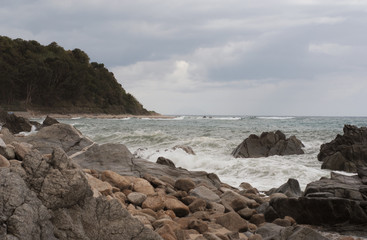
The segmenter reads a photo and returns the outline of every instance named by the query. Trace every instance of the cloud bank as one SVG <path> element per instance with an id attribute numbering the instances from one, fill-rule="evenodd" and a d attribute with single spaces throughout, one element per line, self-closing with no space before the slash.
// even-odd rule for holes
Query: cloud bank
<path id="1" fill-rule="evenodd" d="M 80 48 L 88 53 L 92 61 L 103 62 L 113 72 L 120 83 L 149 109 L 165 114 L 217 114 L 250 115 L 332 115 L 367 116 L 367 109 L 363 106 L 367 99 L 367 65 L 365 60 L 367 56 L 367 34 L 364 30 L 367 19 L 367 1 L 349 0 L 275 0 L 254 1 L 246 0 L 208 0 L 194 1 L 160 0 L 152 1 L 82 0 L 76 1 L 16 0 L 3 0 L 0 9 L 0 34 L 14 38 L 33 39 L 45 44 L 55 41 L 66 49 Z"/>

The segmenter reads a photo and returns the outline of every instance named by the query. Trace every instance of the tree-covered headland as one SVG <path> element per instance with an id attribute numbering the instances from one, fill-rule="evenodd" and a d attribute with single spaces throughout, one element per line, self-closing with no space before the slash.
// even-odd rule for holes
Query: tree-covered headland
<path id="1" fill-rule="evenodd" d="M 14 111 L 20 111 L 29 110 L 53 113 L 97 113 L 120 114 L 150 114 L 131 94 L 127 93 L 117 81 L 112 73 L 101 64 L 96 62 L 91 62 L 87 54 L 80 49 L 66 50 L 54 42 L 46 46 L 42 45 L 36 41 L 28 41 L 20 39 L 11 39 L 4 36 L 0 36 L 0 106 L 7 110 Z"/>

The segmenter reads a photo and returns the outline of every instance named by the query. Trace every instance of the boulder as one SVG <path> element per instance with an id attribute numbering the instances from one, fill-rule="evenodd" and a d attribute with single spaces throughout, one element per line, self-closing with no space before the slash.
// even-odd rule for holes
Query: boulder
<path id="1" fill-rule="evenodd" d="M 84 136 L 76 129 L 72 126 L 67 124 L 59 123 L 43 128 L 34 134 L 23 137 L 18 137 L 17 140 L 22 142 L 26 142 L 32 144 L 34 148 L 38 150 L 44 154 L 50 154 L 53 150 L 53 148 L 62 148 L 67 154 L 69 156 L 73 155 L 73 154 L 82 150 L 86 147 L 90 146 L 94 143 L 91 140 Z"/>
<path id="2" fill-rule="evenodd" d="M 114 172 L 109 170 L 106 170 L 102 172 L 101 177 L 102 180 L 107 182 L 120 189 L 121 190 L 132 188 L 131 187 L 132 184 L 129 179 Z"/>
<path id="3" fill-rule="evenodd" d="M 2 127 L 5 128 L 9 129 L 10 132 L 14 134 L 22 132 L 30 132 L 32 128 L 32 125 L 28 119 L 21 117 L 14 115 L 16 114 L 10 113 L 2 112 L 0 122 L 2 122 L 3 123 Z"/>
<path id="4" fill-rule="evenodd" d="M 188 215 L 189 213 L 189 208 L 183 203 L 175 198 L 171 197 L 167 197 L 164 201 L 165 208 L 174 212 L 176 216 L 180 217 L 184 217 Z"/>
<path id="5" fill-rule="evenodd" d="M 154 211 L 162 210 L 165 206 L 164 200 L 166 200 L 161 196 L 148 196 L 146 200 L 142 203 L 142 208 L 146 208 L 150 209 Z"/>
<path id="6" fill-rule="evenodd" d="M 230 212 L 225 214 L 224 214 L 216 219 L 216 223 L 217 223 L 228 229 L 232 231 L 240 232 L 244 232 L 248 230 L 248 223 L 247 221 L 240 217 L 240 215 L 235 212 Z"/>
<path id="7" fill-rule="evenodd" d="M 52 126 L 51 125 L 59 123 L 57 120 L 51 117 L 49 117 L 48 114 L 42 124 L 42 127 Z"/>
<path id="8" fill-rule="evenodd" d="M 133 204 L 137 206 L 141 206 L 142 203 L 147 199 L 147 195 L 143 193 L 135 192 L 133 192 L 127 195 L 127 199 Z"/>
<path id="9" fill-rule="evenodd" d="M 180 178 L 176 180 L 175 185 L 174 187 L 179 190 L 185 191 L 188 192 L 192 189 L 194 189 L 196 185 L 194 181 L 192 179 L 188 178 Z"/>
<path id="10" fill-rule="evenodd" d="M 220 197 L 218 195 L 208 188 L 204 186 L 200 186 L 195 188 L 190 191 L 190 195 L 193 196 L 203 199 L 210 202 L 218 202 L 220 201 Z"/>
<path id="11" fill-rule="evenodd" d="M 304 146 L 300 140 L 298 140 L 294 135 L 287 139 L 283 133 L 279 130 L 275 132 L 264 132 L 259 136 L 252 134 L 241 143 L 232 153 L 233 156 L 237 158 L 251 158 L 266 157 L 274 155 L 278 155 L 285 156 L 283 155 L 303 154 L 304 152 L 302 149 Z"/>
<path id="12" fill-rule="evenodd" d="M 14 146 L 5 144 L 5 143 L 0 137 L 0 155 L 2 155 L 9 160 L 14 159 L 15 159 L 15 154 L 14 150 L 15 150 Z"/>
<path id="13" fill-rule="evenodd" d="M 344 135 L 337 135 L 335 139 L 328 143 L 322 144 L 318 156 L 318 160 L 323 162 L 322 167 L 324 169 L 338 170 L 342 171 L 353 172 L 357 172 L 357 169 L 361 167 L 367 167 L 367 128 L 365 127 L 358 128 L 358 127 L 350 125 L 345 125 L 343 129 Z"/>
<path id="14" fill-rule="evenodd" d="M 257 234 L 259 234 L 264 239 L 277 239 L 298 240 L 328 240 L 320 234 L 310 228 L 301 226 L 287 227 L 278 226 L 278 225 L 270 223 L 265 223 L 264 225 L 259 228 L 258 227 Z"/>
<path id="15" fill-rule="evenodd" d="M 151 195 L 155 194 L 155 191 L 152 185 L 146 180 L 142 178 L 135 178 L 135 180 L 133 182 L 133 189 L 136 193 L 137 192 L 143 193 L 147 195 Z"/>
<path id="16" fill-rule="evenodd" d="M 256 201 L 243 196 L 233 191 L 229 190 L 230 191 L 227 191 L 220 196 L 221 200 L 221 203 L 225 206 L 228 211 L 238 211 L 247 207 L 254 208 L 260 205 L 256 202 Z"/>
<path id="17" fill-rule="evenodd" d="M 269 190 L 269 191 L 265 193 L 270 196 L 275 193 L 282 193 L 286 195 L 288 197 L 298 197 L 302 196 L 302 192 L 300 188 L 299 182 L 295 179 L 289 178 L 291 179 L 288 179 L 287 183 L 286 183 L 282 185 L 278 188 Z"/>

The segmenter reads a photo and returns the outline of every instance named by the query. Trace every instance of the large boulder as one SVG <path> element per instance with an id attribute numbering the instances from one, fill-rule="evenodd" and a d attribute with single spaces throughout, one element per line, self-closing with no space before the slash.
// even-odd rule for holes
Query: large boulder
<path id="1" fill-rule="evenodd" d="M 321 145 L 319 154 L 318 155 L 318 160 L 323 161 L 322 168 L 325 169 L 338 170 L 350 172 L 356 172 L 359 167 L 367 167 L 367 128 L 365 127 L 358 128 L 358 127 L 350 125 L 345 125 L 343 129 L 344 135 L 337 135 L 335 139 L 328 143 Z"/>
<path id="2" fill-rule="evenodd" d="M 26 153 L 21 165 L 14 162 L 9 168 L 0 168 L 0 214 L 2 223 L 0 227 L 0 239 L 7 239 L 33 239 L 139 239 L 147 239 L 156 240 L 161 239 L 158 235 L 130 215 L 121 205 L 117 199 L 108 200 L 104 197 L 94 198 L 86 177 L 83 171 L 75 164 L 71 160 L 62 149 L 54 149 L 51 156 L 41 154 L 36 150 Z"/>
<path id="3" fill-rule="evenodd" d="M 2 125 L 2 127 L 9 129 L 10 132 L 14 134 L 22 132 L 30 132 L 32 128 L 32 124 L 31 123 L 28 119 L 21 117 L 14 115 L 16 114 L 10 113 L 10 114 L 3 111 L 0 115 L 0 125 Z"/>
<path id="4" fill-rule="evenodd" d="M 264 132 L 259 136 L 252 134 L 241 143 L 232 153 L 233 156 L 237 158 L 251 158 L 266 157 L 274 155 L 284 155 L 303 154 L 304 152 L 302 149 L 304 146 L 301 141 L 294 136 L 287 138 L 286 139 L 285 135 L 279 130 L 275 132 Z"/>
<path id="5" fill-rule="evenodd" d="M 69 156 L 84 149 L 84 148 L 92 145 L 94 143 L 90 139 L 82 135 L 77 129 L 70 125 L 61 123 L 57 123 L 50 126 L 44 127 L 34 134 L 23 137 L 18 137 L 16 140 L 29 143 L 35 148 L 44 154 L 50 154 L 53 150 L 53 148 L 61 147 L 67 154 Z"/>

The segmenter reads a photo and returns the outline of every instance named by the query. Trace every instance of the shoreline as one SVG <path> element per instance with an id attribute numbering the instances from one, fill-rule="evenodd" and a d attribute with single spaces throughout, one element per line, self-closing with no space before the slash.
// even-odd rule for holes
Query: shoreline
<path id="1" fill-rule="evenodd" d="M 158 114 L 148 115 L 144 115 L 122 114 L 116 114 L 83 113 L 72 113 L 68 114 L 50 113 L 43 113 L 27 111 L 15 111 L 11 113 L 13 113 L 17 116 L 29 119 L 36 118 L 46 118 L 46 116 L 48 116 L 57 119 L 62 119 L 83 118 L 104 119 L 116 119 L 133 118 L 144 119 L 142 118 L 163 119 L 173 119 L 176 117 L 174 116 L 169 116 Z"/>

